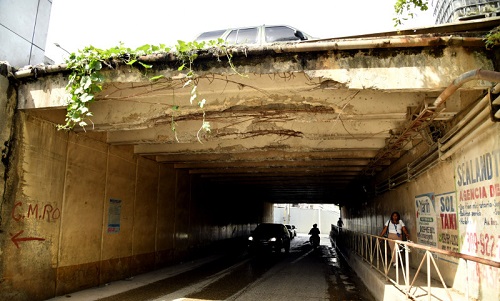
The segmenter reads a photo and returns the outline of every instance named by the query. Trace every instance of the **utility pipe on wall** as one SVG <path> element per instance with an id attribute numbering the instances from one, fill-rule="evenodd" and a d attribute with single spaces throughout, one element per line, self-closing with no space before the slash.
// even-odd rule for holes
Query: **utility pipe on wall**
<path id="1" fill-rule="evenodd" d="M 441 138 L 439 140 L 440 143 L 443 144 L 456 134 L 459 130 L 467 124 L 474 118 L 477 116 L 480 111 L 486 109 L 488 105 L 489 100 L 489 96 L 487 94 L 483 99 L 474 106 L 454 127 Z M 492 88 L 491 93 L 496 94 L 500 93 L 500 84 L 498 84 Z"/>
<path id="2" fill-rule="evenodd" d="M 465 139 L 461 140 L 447 151 L 443 154 L 440 157 L 441 160 L 445 160 L 448 158 L 467 143 L 469 143 L 469 141 Z M 484 132 L 489 127 L 494 124 L 490 119 L 487 119 L 486 121 L 468 135 L 471 136 L 477 136 Z"/>
<path id="3" fill-rule="evenodd" d="M 439 147 L 439 151 L 445 150 L 439 158 L 445 160 L 455 153 L 462 146 L 470 141 L 463 139 L 465 136 L 478 135 L 493 124 L 489 119 L 485 121 L 477 128 L 470 133 L 467 133 L 483 121 L 488 112 L 489 95 L 487 95 L 453 128 L 437 143 L 445 143 L 443 148 Z M 433 104 L 433 108 L 427 108 L 427 110 L 436 111 L 437 107 L 441 106 L 446 100 L 464 84 L 469 81 L 477 79 L 481 80 L 485 80 L 497 83 L 491 93 L 496 94 L 500 93 L 500 72 L 477 69 L 465 73 L 460 76 L 440 94 Z M 420 161 L 412 168 L 410 163 L 410 168 L 405 168 L 407 174 L 411 171 L 417 171 L 414 175 L 408 178 L 414 178 L 427 170 L 437 164 L 438 160 L 433 158 L 437 153 L 431 152 L 424 160 L 420 158 L 414 162 Z M 420 166 L 431 158 L 431 161 L 420 169 Z M 411 125 L 419 124 L 414 120 Z M 414 130 L 415 128 L 410 127 L 406 130 Z M 425 115 L 425 119 L 433 116 Z M 461 140 L 455 145 L 456 140 Z M 394 173 L 398 175 L 401 171 Z M 473 123 L 468 122 L 473 119 Z M 405 181 L 397 183 L 399 185 Z M 390 187 L 381 192 L 394 187 Z M 386 186 L 383 184 L 378 187 Z M 387 181 L 383 181 L 385 184 Z"/>
<path id="4" fill-rule="evenodd" d="M 489 119 L 480 126 L 471 132 L 470 131 L 488 117 L 489 113 L 489 108 L 487 105 L 490 100 L 490 94 L 488 94 L 457 124 L 455 129 L 451 131 L 441 139 L 439 141 L 440 160 L 445 160 L 457 151 L 461 147 L 465 145 L 468 141 L 462 139 L 466 136 L 474 136 L 479 134 L 493 124 Z M 487 80 L 493 82 L 500 82 L 500 73 L 498 72 L 478 69 L 465 73 L 454 81 L 447 89 L 441 93 L 434 103 L 434 104 L 439 106 L 445 102 L 447 98 L 453 94 L 457 89 L 465 83 L 471 80 L 478 79 Z M 500 84 L 498 84 L 491 90 L 496 95 L 500 90 Z M 475 116 L 474 116 L 480 109 L 481 111 Z M 441 145 L 445 140 L 447 142 Z M 459 141 L 456 145 L 453 144 Z"/>
<path id="5" fill-rule="evenodd" d="M 438 107 L 441 105 L 455 92 L 464 84 L 472 80 L 486 80 L 491 82 L 500 83 L 500 72 L 491 71 L 487 70 L 477 69 L 465 73 L 460 76 L 453 81 L 453 83 L 448 86 L 436 99 L 433 104 L 434 107 Z"/>
<path id="6" fill-rule="evenodd" d="M 438 97 L 432 105 L 436 108 L 440 106 L 455 92 L 464 84 L 472 80 L 486 80 L 491 82 L 500 83 L 500 72 L 478 69 L 476 69 L 463 74 L 453 81 Z M 448 158 L 460 147 L 469 141 L 462 140 L 453 147 L 451 146 L 455 141 L 468 135 L 474 135 L 480 133 L 480 130 L 485 130 L 492 122 L 486 122 L 469 134 L 468 131 L 481 122 L 479 115 L 484 118 L 485 112 L 483 111 L 476 117 L 474 122 L 463 126 L 462 130 L 466 129 L 465 134 L 459 134 L 459 137 L 447 142 L 442 150 L 440 147 L 440 152 L 450 147 L 451 147 L 446 153 L 440 155 L 440 159 L 444 160 Z M 480 101 L 481 105 L 485 100 L 484 99 Z"/>
<path id="7" fill-rule="evenodd" d="M 454 135 L 452 135 L 446 143 L 442 143 L 440 138 L 439 143 L 439 152 L 443 153 L 459 140 L 465 136 L 475 127 L 484 120 L 488 118 L 489 114 L 489 108 L 485 106 L 482 111 L 478 114 L 469 122 L 464 124 L 458 128 L 459 131 Z"/>

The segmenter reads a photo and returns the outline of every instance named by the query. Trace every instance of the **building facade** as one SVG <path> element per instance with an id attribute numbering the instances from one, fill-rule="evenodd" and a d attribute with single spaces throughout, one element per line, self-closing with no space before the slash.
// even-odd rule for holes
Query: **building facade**
<path id="1" fill-rule="evenodd" d="M 500 15 L 500 1 L 494 0 L 435 0 L 432 4 L 434 10 L 435 24 L 441 24 L 459 21 L 491 17 Z"/>
<path id="2" fill-rule="evenodd" d="M 29 65 L 35 65 L 43 63 L 53 63 L 45 57 L 45 49 L 52 5 L 52 0 L 1 0 L 0 5 L 0 61 L 6 61 L 14 67 L 18 68 Z"/>

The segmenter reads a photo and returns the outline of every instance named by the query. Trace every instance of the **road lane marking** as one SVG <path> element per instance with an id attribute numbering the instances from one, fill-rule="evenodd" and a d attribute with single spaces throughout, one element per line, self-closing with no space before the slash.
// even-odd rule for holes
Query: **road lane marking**
<path id="1" fill-rule="evenodd" d="M 309 254 L 314 251 L 314 250 L 315 249 L 311 250 L 306 253 L 298 258 L 291 262 L 291 264 L 295 264 L 297 262 L 301 260 Z"/>

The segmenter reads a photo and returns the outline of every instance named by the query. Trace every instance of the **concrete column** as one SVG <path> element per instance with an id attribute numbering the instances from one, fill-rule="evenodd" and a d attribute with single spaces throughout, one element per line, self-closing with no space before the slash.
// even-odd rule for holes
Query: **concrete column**
<path id="1" fill-rule="evenodd" d="M 17 92 L 14 86 L 9 82 L 8 75 L 11 71 L 11 66 L 3 62 L 0 62 L 0 149 L 1 153 L 0 176 L 0 195 L 2 198 L 0 201 L 0 207 L 3 202 L 5 192 L 5 175 L 8 169 L 9 157 L 11 145 L 11 138 L 13 134 L 14 122 L 14 114 L 17 103 Z M 0 226 L 2 224 L 0 218 Z"/>

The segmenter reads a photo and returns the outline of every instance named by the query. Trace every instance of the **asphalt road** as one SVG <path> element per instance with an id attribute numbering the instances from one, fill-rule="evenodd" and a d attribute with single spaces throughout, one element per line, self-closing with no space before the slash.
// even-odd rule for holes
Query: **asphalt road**
<path id="1" fill-rule="evenodd" d="M 230 252 L 204 264 L 170 277 L 115 295 L 99 299 L 103 301 L 138 301 L 153 300 L 158 301 L 179 300 L 284 300 L 288 301 L 299 300 L 375 300 L 355 274 L 336 253 L 326 236 L 322 237 L 321 246 L 314 251 L 308 242 L 308 235 L 300 234 L 292 240 L 290 253 L 271 254 L 267 253 L 251 255 L 246 252 Z"/>

